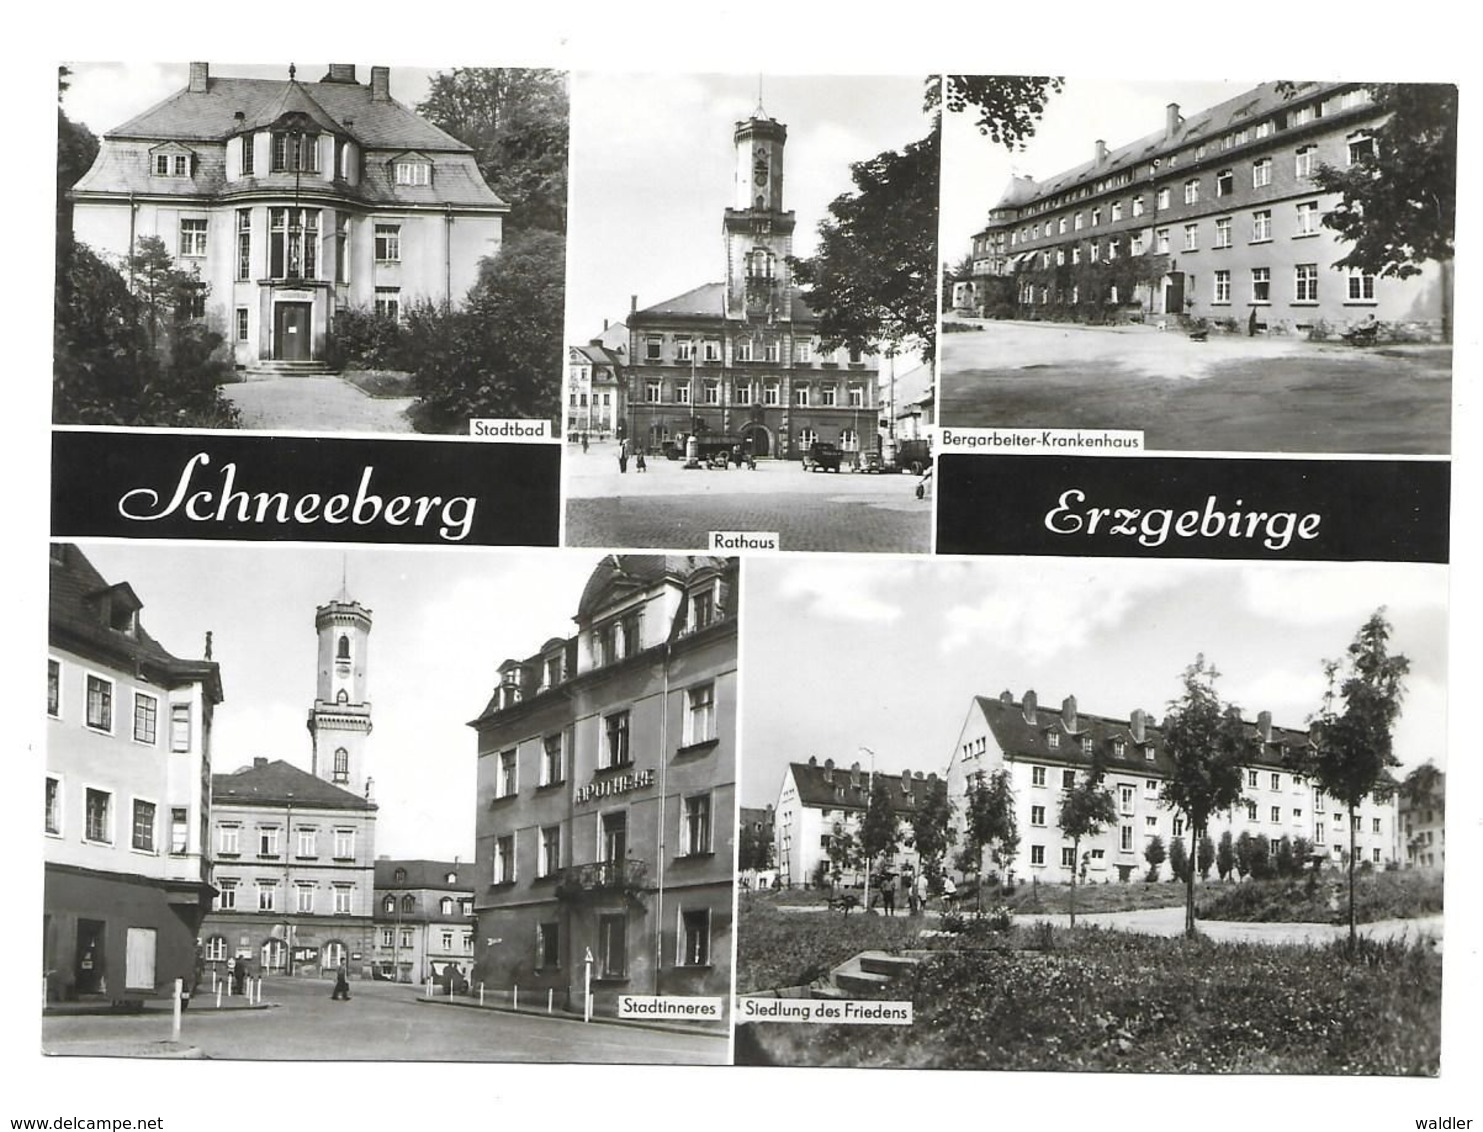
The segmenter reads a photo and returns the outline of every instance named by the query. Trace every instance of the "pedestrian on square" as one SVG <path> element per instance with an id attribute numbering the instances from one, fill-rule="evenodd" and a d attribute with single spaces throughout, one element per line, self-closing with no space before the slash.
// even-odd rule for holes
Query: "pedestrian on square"
<path id="1" fill-rule="evenodd" d="M 348 963 L 343 957 L 336 969 L 336 979 L 334 989 L 331 996 L 332 1000 L 350 1001 L 348 974 Z"/>
<path id="2" fill-rule="evenodd" d="M 645 451 L 644 447 L 638 447 L 636 454 L 636 471 L 641 473 L 647 471 Z"/>
<path id="3" fill-rule="evenodd" d="M 589 439 L 588 435 L 585 431 L 581 433 L 581 447 L 584 455 L 588 452 L 589 446 Z"/>
<path id="4" fill-rule="evenodd" d="M 238 989 L 237 972 L 237 961 L 235 956 L 228 960 L 226 970 L 227 980 L 227 991 L 228 995 L 235 995 Z"/>
<path id="5" fill-rule="evenodd" d="M 620 446 L 618 454 L 618 460 L 620 469 L 620 473 L 626 473 L 629 456 L 629 445 L 627 440 L 625 439 Z"/>
<path id="6" fill-rule="evenodd" d="M 918 905 L 922 913 L 926 913 L 929 893 L 928 882 L 925 873 L 919 873 L 916 882 L 916 892 Z"/>
<path id="7" fill-rule="evenodd" d="M 886 915 L 894 917 L 895 907 L 895 884 L 894 879 L 887 876 L 883 880 L 881 887 L 882 904 Z"/>
<path id="8" fill-rule="evenodd" d="M 907 906 L 909 915 L 914 916 L 918 915 L 918 906 L 915 889 L 910 871 L 903 871 L 901 879 L 902 896 Z"/>

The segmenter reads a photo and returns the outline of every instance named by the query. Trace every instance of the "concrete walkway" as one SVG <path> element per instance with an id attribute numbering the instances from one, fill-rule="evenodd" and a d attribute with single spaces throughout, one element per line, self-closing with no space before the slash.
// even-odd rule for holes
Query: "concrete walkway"
<path id="1" fill-rule="evenodd" d="M 411 433 L 415 431 L 407 413 L 414 398 L 373 398 L 337 376 L 273 378 L 223 386 L 223 395 L 241 411 L 241 428 L 274 431 Z"/>
<path id="2" fill-rule="evenodd" d="M 1264 923 L 1197 919 L 1197 932 L 1206 938 L 1222 942 L 1323 946 L 1334 940 L 1347 937 L 1347 924 L 1287 922 Z M 1078 926 L 1095 926 L 1105 929 L 1168 937 L 1180 936 L 1184 929 L 1184 906 L 1178 906 L 1116 912 L 1078 913 Z M 1443 915 L 1434 914 L 1416 918 L 1382 920 L 1358 925 L 1359 935 L 1375 939 L 1431 939 L 1440 952 L 1443 935 Z M 1069 927 L 1069 915 L 1058 913 L 1015 914 L 1014 921 L 1018 926 L 1046 922 L 1061 928 Z M 811 905 L 779 905 L 777 910 L 787 913 L 822 913 L 830 911 L 824 904 Z M 940 911 L 930 910 L 923 914 L 924 922 L 934 923 L 940 919 Z"/>

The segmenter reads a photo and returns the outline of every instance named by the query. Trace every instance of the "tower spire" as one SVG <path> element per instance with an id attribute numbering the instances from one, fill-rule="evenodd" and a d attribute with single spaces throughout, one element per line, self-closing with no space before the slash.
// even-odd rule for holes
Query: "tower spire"
<path id="1" fill-rule="evenodd" d="M 754 117 L 760 119 L 766 119 L 767 115 L 763 105 L 763 76 L 759 71 L 757 85 L 757 104 L 754 113 Z"/>
<path id="2" fill-rule="evenodd" d="M 338 600 L 346 603 L 350 600 L 348 593 L 348 553 L 342 552 L 342 582 Z"/>

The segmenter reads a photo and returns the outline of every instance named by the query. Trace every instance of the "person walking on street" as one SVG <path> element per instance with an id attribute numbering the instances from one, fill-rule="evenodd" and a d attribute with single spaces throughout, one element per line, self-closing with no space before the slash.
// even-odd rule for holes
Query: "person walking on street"
<path id="1" fill-rule="evenodd" d="M 589 439 L 588 435 L 585 431 L 581 433 L 581 447 L 584 455 L 588 452 L 589 446 Z"/>
<path id="2" fill-rule="evenodd" d="M 331 998 L 333 1000 L 350 1001 L 348 974 L 348 964 L 346 960 L 342 959 L 336 969 L 336 979 L 334 988 Z"/>
<path id="3" fill-rule="evenodd" d="M 916 881 L 916 886 L 917 904 L 922 913 L 926 913 L 929 893 L 928 880 L 925 872 L 919 872 Z"/>
<path id="4" fill-rule="evenodd" d="M 626 439 L 621 443 L 618 455 L 618 460 L 620 468 L 620 473 L 626 473 L 629 456 L 629 444 Z"/>
<path id="5" fill-rule="evenodd" d="M 645 451 L 644 447 L 639 447 L 636 452 L 636 471 L 642 473 L 647 471 Z"/>

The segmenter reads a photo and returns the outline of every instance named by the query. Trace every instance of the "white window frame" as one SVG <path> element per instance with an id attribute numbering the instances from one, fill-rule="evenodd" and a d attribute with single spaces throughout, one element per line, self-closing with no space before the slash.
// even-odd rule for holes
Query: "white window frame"
<path id="1" fill-rule="evenodd" d="M 318 827 L 302 826 L 295 830 L 296 837 L 295 854 L 298 859 L 317 859 L 318 855 L 317 844 Z"/>
<path id="2" fill-rule="evenodd" d="M 1271 275 L 1270 268 L 1265 266 L 1251 268 L 1251 303 L 1258 305 L 1265 305 L 1270 304 L 1271 286 Z M 1259 285 L 1265 289 L 1265 293 L 1259 295 L 1258 289 Z"/>
<path id="3" fill-rule="evenodd" d="M 137 795 L 131 797 L 129 811 L 129 845 L 131 852 L 154 856 L 159 854 L 159 845 L 158 826 L 160 807 L 155 800 Z M 148 845 L 142 846 L 137 844 L 138 824 L 138 809 L 141 805 L 150 807 L 151 814 L 148 830 Z"/>
<path id="4" fill-rule="evenodd" d="M 333 898 L 332 915 L 354 915 L 354 905 L 355 885 L 346 883 L 334 883 L 332 887 Z"/>
<path id="5" fill-rule="evenodd" d="M 313 914 L 315 909 L 315 886 L 313 882 L 297 881 L 294 885 L 294 913 L 299 914 Z"/>
<path id="6" fill-rule="evenodd" d="M 538 869 L 538 877 L 551 877 L 560 871 L 562 832 L 561 824 L 557 824 L 540 827 L 540 834 Z M 548 837 L 550 833 L 555 833 L 555 846 L 554 861 L 550 848 Z"/>
<path id="7" fill-rule="evenodd" d="M 203 258 L 207 255 L 209 228 L 209 220 L 201 217 L 181 217 L 179 223 L 179 255 L 184 258 Z"/>
<path id="8" fill-rule="evenodd" d="M 685 689 L 685 702 L 684 743 L 688 746 L 717 739 L 717 720 L 716 683 L 707 682 Z"/>
<path id="9" fill-rule="evenodd" d="M 170 715 L 170 749 L 172 753 L 189 753 L 192 748 L 192 736 L 193 726 L 191 705 L 187 703 L 171 703 L 169 707 Z"/>
<path id="10" fill-rule="evenodd" d="M 515 796 L 519 791 L 519 766 L 518 747 L 511 747 L 499 752 L 496 756 L 496 771 L 495 798 L 500 799 Z"/>
<path id="11" fill-rule="evenodd" d="M 1294 304 L 1317 304 L 1319 297 L 1317 264 L 1295 264 L 1294 269 Z"/>
<path id="12" fill-rule="evenodd" d="M 713 930 L 711 908 L 687 908 L 680 907 L 677 911 L 676 955 L 675 962 L 677 967 L 708 967 L 712 965 L 713 940 Z M 704 955 L 692 959 L 688 950 L 689 939 L 687 932 L 686 919 L 690 916 L 704 916 Z"/>
<path id="13" fill-rule="evenodd" d="M 131 731 L 133 742 L 152 747 L 157 745 L 159 730 L 159 697 L 136 689 L 133 693 L 133 706 Z M 148 715 L 149 727 L 148 738 L 140 736 L 140 709 L 147 703 L 152 705 L 152 712 Z"/>
<path id="14" fill-rule="evenodd" d="M 512 831 L 507 834 L 496 836 L 494 848 L 494 871 L 493 884 L 498 885 L 515 883 L 517 876 L 517 852 L 516 833 Z"/>
<path id="15" fill-rule="evenodd" d="M 85 671 L 83 680 L 85 711 L 84 720 L 87 729 L 96 733 L 111 735 L 115 733 L 117 714 L 117 682 L 111 678 L 92 671 Z M 94 723 L 92 709 L 94 680 L 100 685 L 100 690 L 106 689 L 107 697 L 107 720 L 103 723 Z"/>
<path id="16" fill-rule="evenodd" d="M 1212 304 L 1229 305 L 1231 301 L 1231 272 L 1227 270 L 1216 270 L 1213 275 L 1213 287 Z"/>
<path id="17" fill-rule="evenodd" d="M 683 855 L 688 857 L 708 855 L 714 851 L 715 808 L 713 791 L 685 796 L 681 814 Z M 699 830 L 699 836 L 692 824 L 692 803 L 703 803 L 703 828 Z"/>
<path id="18" fill-rule="evenodd" d="M 1264 157 L 1253 161 L 1252 169 L 1252 182 L 1253 188 L 1260 188 L 1270 186 L 1272 179 L 1273 163 L 1271 157 Z"/>
<path id="19" fill-rule="evenodd" d="M 333 855 L 335 860 L 354 860 L 356 851 L 356 830 L 352 827 L 336 827 L 333 834 L 334 838 Z"/>

